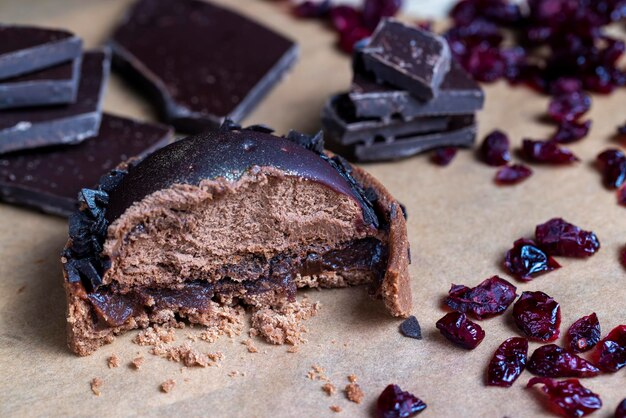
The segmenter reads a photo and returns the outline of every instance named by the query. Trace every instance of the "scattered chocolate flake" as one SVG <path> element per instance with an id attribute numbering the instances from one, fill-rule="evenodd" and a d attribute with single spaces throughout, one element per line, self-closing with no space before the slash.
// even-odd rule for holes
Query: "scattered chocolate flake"
<path id="1" fill-rule="evenodd" d="M 433 153 L 431 157 L 431 161 L 435 164 L 441 166 L 446 166 L 450 164 L 455 157 L 457 153 L 458 149 L 455 147 L 444 147 L 442 148 L 437 148 Z"/>
<path id="2" fill-rule="evenodd" d="M 421 328 L 419 322 L 415 316 L 411 315 L 405 320 L 400 324 L 400 331 L 404 336 L 420 340 L 422 339 Z"/>
<path id="3" fill-rule="evenodd" d="M 91 380 L 90 384 L 91 390 L 95 396 L 100 396 L 101 392 L 100 389 L 103 385 L 103 381 L 99 378 L 96 377 Z"/>
<path id="4" fill-rule="evenodd" d="M 487 385 L 505 387 L 510 387 L 524 370 L 527 360 L 528 344 L 528 340 L 520 337 L 512 337 L 502 343 L 495 352 L 488 366 L 487 379 Z"/>
<path id="5" fill-rule="evenodd" d="M 591 119 L 584 122 L 568 121 L 564 121 L 560 123 L 557 130 L 551 138 L 551 140 L 562 144 L 564 144 L 575 142 L 587 136 L 591 128 L 592 123 Z"/>
<path id="6" fill-rule="evenodd" d="M 552 379 L 543 377 L 534 377 L 529 380 L 527 387 L 529 388 L 537 384 L 543 384 L 542 391 L 547 394 L 550 402 L 557 408 L 561 415 L 567 417 L 576 418 L 583 417 L 601 408 L 602 404 L 600 397 L 583 386 L 580 383 L 577 379 L 570 379 L 562 381 L 556 381 Z"/>
<path id="7" fill-rule="evenodd" d="M 580 160 L 570 150 L 559 146 L 558 143 L 551 141 L 539 141 L 528 139 L 524 139 L 523 142 L 522 151 L 526 159 L 531 162 L 549 164 L 560 165 L 571 164 Z"/>
<path id="8" fill-rule="evenodd" d="M 508 251 L 505 256 L 504 266 L 512 275 L 521 280 L 529 281 L 538 275 L 546 273 L 561 267 L 560 264 L 538 247 L 536 243 L 532 240 L 522 238 L 514 242 L 513 248 Z"/>
<path id="9" fill-rule="evenodd" d="M 495 182 L 500 185 L 511 185 L 519 183 L 525 180 L 531 176 L 533 172 L 530 168 L 523 164 L 511 164 L 513 165 L 502 166 L 496 173 L 495 178 Z"/>
<path id="10" fill-rule="evenodd" d="M 462 285 L 452 285 L 448 296 L 445 300 L 445 304 L 458 312 L 467 313 L 480 320 L 498 315 L 505 311 L 508 307 L 516 298 L 516 287 L 504 279 L 494 276 L 485 280 L 473 288 Z"/>
<path id="11" fill-rule="evenodd" d="M 559 328 L 561 320 L 560 307 L 556 301 L 545 293 L 539 291 L 533 292 L 525 291 L 513 306 L 513 317 L 515 322 L 518 327 L 529 339 L 537 341 L 547 342 L 556 340 L 560 333 Z"/>
<path id="12" fill-rule="evenodd" d="M 606 187 L 612 189 L 616 189 L 626 183 L 626 155 L 621 151 L 617 149 L 607 149 L 598 155 L 596 161 L 603 178 L 603 182 Z"/>
<path id="13" fill-rule="evenodd" d="M 335 412 L 336 413 L 340 413 L 342 410 L 341 406 L 333 405 L 329 407 L 331 411 Z"/>
<path id="14" fill-rule="evenodd" d="M 477 324 L 468 319 L 464 313 L 452 312 L 446 315 L 437 322 L 436 326 L 440 331 L 442 335 L 457 346 L 470 350 L 476 348 L 482 341 L 484 339 L 485 333 L 481 327 Z"/>
<path id="15" fill-rule="evenodd" d="M 360 386 L 357 383 L 353 382 L 347 385 L 344 390 L 347 398 L 350 401 L 359 404 L 361 403 L 365 396 Z"/>
<path id="16" fill-rule="evenodd" d="M 332 383 L 328 382 L 322 386 L 322 390 L 329 396 L 331 396 L 335 394 L 336 392 L 336 388 Z"/>
<path id="17" fill-rule="evenodd" d="M 169 379 L 160 384 L 160 390 L 164 393 L 168 393 L 172 391 L 174 388 L 176 384 L 175 380 L 171 379 Z"/>
<path id="18" fill-rule="evenodd" d="M 142 366 L 144 362 L 144 357 L 140 356 L 135 358 L 131 361 L 130 366 L 136 370 L 140 369 Z"/>
<path id="19" fill-rule="evenodd" d="M 545 223 L 538 225 L 535 230 L 535 238 L 539 245 L 547 254 L 560 256 L 581 258 L 590 256 L 597 252 L 600 247 L 600 243 L 597 237 L 593 232 L 583 230 L 576 226 L 560 218 L 553 218 Z"/>
<path id="20" fill-rule="evenodd" d="M 483 161 L 490 166 L 502 166 L 507 164 L 511 159 L 509 147 L 510 143 L 508 136 L 503 131 L 495 130 L 486 136 L 483 141 L 480 148 L 480 154 Z"/>
<path id="21" fill-rule="evenodd" d="M 593 363 L 606 372 L 616 372 L 625 366 L 626 366 L 626 325 L 619 325 L 610 332 L 605 338 L 600 341 L 592 353 Z"/>
<path id="22" fill-rule="evenodd" d="M 378 398 L 376 406 L 376 414 L 377 418 L 406 418 L 415 416 L 428 407 L 424 402 L 409 392 L 402 391 L 400 387 L 394 384 L 389 384 Z"/>
<path id="23" fill-rule="evenodd" d="M 107 364 L 109 368 L 117 368 L 119 365 L 119 358 L 117 357 L 118 356 L 114 354 L 107 358 Z"/>
<path id="24" fill-rule="evenodd" d="M 581 318 L 574 322 L 567 331 L 569 346 L 571 350 L 578 353 L 588 351 L 597 345 L 601 337 L 601 330 L 599 321 L 596 313 L 591 313 L 593 314 Z"/>
<path id="25" fill-rule="evenodd" d="M 527 366 L 529 371 L 534 374 L 539 376 L 556 378 L 567 377 L 590 377 L 597 376 L 601 371 L 592 364 L 575 354 L 569 352 L 554 344 L 549 344 L 537 348 L 530 358 Z"/>

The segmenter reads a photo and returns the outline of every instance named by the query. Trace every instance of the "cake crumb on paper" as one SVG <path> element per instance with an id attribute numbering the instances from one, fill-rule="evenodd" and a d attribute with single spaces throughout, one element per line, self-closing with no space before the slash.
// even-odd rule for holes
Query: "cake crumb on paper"
<path id="1" fill-rule="evenodd" d="M 322 386 L 322 390 L 329 396 L 331 396 L 335 394 L 336 392 L 336 387 L 331 383 L 326 383 Z"/>
<path id="2" fill-rule="evenodd" d="M 224 356 L 222 352 L 210 353 L 203 353 L 193 348 L 187 343 L 178 346 L 170 347 L 160 344 L 152 348 L 150 352 L 155 355 L 165 358 L 170 361 L 182 363 L 188 367 L 207 367 L 218 366 L 218 361 L 224 360 Z"/>
<path id="3" fill-rule="evenodd" d="M 357 382 L 357 378 L 355 374 L 351 374 L 347 377 L 350 383 L 355 383 Z"/>
<path id="4" fill-rule="evenodd" d="M 111 356 L 107 358 L 107 364 L 109 368 L 117 368 L 119 365 L 120 364 L 119 359 L 116 354 L 112 354 Z"/>
<path id="5" fill-rule="evenodd" d="M 132 341 L 136 344 L 143 346 L 155 346 L 160 343 L 169 343 L 175 341 L 175 333 L 174 329 L 168 326 L 163 326 L 153 325 L 139 332 Z"/>
<path id="6" fill-rule="evenodd" d="M 346 386 L 345 390 L 346 396 L 348 400 L 355 403 L 360 404 L 364 398 L 364 394 L 362 390 L 358 384 L 356 383 L 350 383 Z"/>
<path id="7" fill-rule="evenodd" d="M 140 369 L 144 362 L 144 357 L 142 356 L 138 356 L 131 361 L 130 364 L 131 367 L 136 370 Z"/>
<path id="8" fill-rule="evenodd" d="M 92 379 L 90 383 L 91 389 L 91 390 L 95 396 L 100 396 L 101 392 L 100 389 L 103 385 L 103 381 L 99 378 L 98 379 L 97 377 Z"/>
<path id="9" fill-rule="evenodd" d="M 338 413 L 342 411 L 342 408 L 340 406 L 336 405 L 332 405 L 331 407 L 330 405 L 330 410 L 336 413 Z"/>
<path id="10" fill-rule="evenodd" d="M 314 380 L 329 381 L 328 377 L 325 374 L 325 369 L 322 367 L 318 365 L 313 365 L 310 370 L 307 374 L 307 378 L 311 380 Z"/>
<path id="11" fill-rule="evenodd" d="M 160 385 L 160 390 L 165 393 L 167 393 L 171 392 L 174 388 L 176 384 L 176 382 L 172 379 L 168 379 Z"/>
<path id="12" fill-rule="evenodd" d="M 295 345 L 307 342 L 303 335 L 307 332 L 304 322 L 318 313 L 320 306 L 319 302 L 312 303 L 307 299 L 287 304 L 279 308 L 262 308 L 255 311 L 252 315 L 252 322 L 251 335 L 261 335 L 267 342 L 278 345 L 286 344 Z"/>
<path id="13" fill-rule="evenodd" d="M 242 344 L 246 346 L 249 353 L 258 353 L 258 348 L 256 347 L 251 339 L 247 339 L 247 340 L 242 341 Z"/>

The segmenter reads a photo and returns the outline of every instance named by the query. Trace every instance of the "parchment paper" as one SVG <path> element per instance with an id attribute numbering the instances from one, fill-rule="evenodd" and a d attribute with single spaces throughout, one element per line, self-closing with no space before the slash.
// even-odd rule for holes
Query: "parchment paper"
<path id="1" fill-rule="evenodd" d="M 400 321 L 392 318 L 360 288 L 332 291 L 308 291 L 310 298 L 323 302 L 321 313 L 309 322 L 308 342 L 295 355 L 255 339 L 260 352 L 252 355 L 240 342 L 247 337 L 223 338 L 214 344 L 196 343 L 203 351 L 222 351 L 226 357 L 219 368 L 181 370 L 179 365 L 147 354 L 147 348 L 131 344 L 132 332 L 87 358 L 76 358 L 65 346 L 65 304 L 58 256 L 67 236 L 65 220 L 0 203 L 0 416 L 118 416 L 125 415 L 243 417 L 371 416 L 375 399 L 387 384 L 396 383 L 420 397 L 429 405 L 423 417 L 545 417 L 540 391 L 523 388 L 531 375 L 526 372 L 510 390 L 483 386 L 485 368 L 496 347 L 507 337 L 518 335 L 509 313 L 481 323 L 488 335 L 478 349 L 468 352 L 450 345 L 433 326 L 444 313 L 439 304 L 452 282 L 473 285 L 497 273 L 513 281 L 500 267 L 503 255 L 517 237 L 532 236 L 535 225 L 557 215 L 597 233 L 603 248 L 589 260 L 560 259 L 564 268 L 527 283 L 515 282 L 519 293 L 524 290 L 543 290 L 561 303 L 563 318 L 562 334 L 575 319 L 596 311 L 605 333 L 626 319 L 626 272 L 618 263 L 618 251 L 626 242 L 626 209 L 616 204 L 615 194 L 604 189 L 591 163 L 600 150 L 621 145 L 611 138 L 617 124 L 625 121 L 626 90 L 621 90 L 608 97 L 595 97 L 590 117 L 595 121 L 590 137 L 571 147 L 583 160 L 578 166 L 562 168 L 534 167 L 534 177 L 517 187 L 499 188 L 491 182 L 496 171 L 478 162 L 472 152 L 464 151 L 447 169 L 434 166 L 423 156 L 399 162 L 366 166 L 408 207 L 408 225 L 413 257 L 414 312 L 423 327 L 423 341 L 402 338 L 397 329 Z M 245 122 L 269 124 L 282 134 L 292 128 L 311 133 L 319 128 L 319 111 L 328 94 L 347 88 L 350 80 L 349 58 L 334 50 L 335 35 L 318 22 L 295 21 L 280 1 L 236 0 L 228 4 L 296 39 L 301 47 L 301 58 L 295 69 Z M 85 38 L 88 47 L 101 44 L 129 3 L 121 0 L 1 0 L 0 18 L 3 22 L 30 23 L 69 28 Z M 517 147 L 523 137 L 544 139 L 553 129 L 539 121 L 548 101 L 525 89 L 498 84 L 486 88 L 486 108 L 479 116 L 481 137 L 495 127 L 506 130 Z M 151 106 L 113 76 L 106 95 L 106 111 L 152 120 Z M 626 396 L 625 370 L 615 374 L 584 380 L 584 384 L 602 396 L 605 406 L 595 417 L 610 417 L 619 401 Z M 322 383 L 305 378 L 313 364 L 321 366 L 340 391 L 331 398 L 321 391 Z M 353 372 L 367 396 L 361 405 L 348 402 L 341 391 Z M 141 370 L 133 371 L 126 365 L 139 352 L 147 359 Z M 159 393 L 158 384 L 171 377 L 178 383 L 170 394 Z M 104 381 L 99 398 L 91 393 L 88 382 L 96 376 Z M 114 352 L 123 362 L 120 368 L 107 369 L 106 358 Z M 247 376 L 227 377 L 230 371 L 245 371 Z M 187 330 L 180 331 L 177 343 L 184 343 Z M 331 404 L 344 408 L 339 414 L 330 411 Z"/>

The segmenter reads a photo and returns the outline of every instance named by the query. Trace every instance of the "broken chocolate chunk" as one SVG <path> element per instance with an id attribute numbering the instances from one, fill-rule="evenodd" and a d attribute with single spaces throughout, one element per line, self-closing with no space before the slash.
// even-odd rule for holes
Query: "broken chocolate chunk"
<path id="1" fill-rule="evenodd" d="M 228 117 L 237 122 L 247 115 L 280 80 L 297 59 L 297 47 L 292 41 L 254 21 L 225 8 L 199 0 L 176 1 L 164 0 L 140 0 L 132 8 L 112 36 L 111 43 L 114 54 L 114 64 L 129 81 L 142 87 L 156 101 L 163 118 L 179 130 L 192 133 L 220 126 L 224 118 Z"/>
<path id="2" fill-rule="evenodd" d="M 168 128 L 104 114 L 98 136 L 88 139 L 77 145 L 49 147 L 0 156 L 0 200 L 11 203 L 28 206 L 56 215 L 67 216 L 77 209 L 77 197 L 82 187 L 92 187 L 97 184 L 100 177 L 120 163 L 132 157 L 142 157 L 171 141 L 173 133 Z M 103 196 L 95 191 L 83 191 L 82 198 L 91 212 L 91 217 L 96 217 L 97 204 L 106 202 Z M 114 171 L 100 182 L 109 191 L 118 171 Z"/>
<path id="3" fill-rule="evenodd" d="M 107 52 L 88 52 L 83 55 L 81 75 L 76 102 L 68 105 L 45 107 L 32 107 L 19 109 L 3 110 L 0 114 L 0 154 L 14 151 L 54 145 L 79 143 L 87 138 L 97 135 L 101 120 L 101 103 L 109 72 L 109 57 Z"/>
<path id="4" fill-rule="evenodd" d="M 369 43 L 363 50 L 363 59 L 362 63 L 365 69 L 375 75 L 376 79 L 384 81 L 391 85 L 405 90 L 416 97 L 423 100 L 430 100 L 438 96 L 440 85 L 450 68 L 451 54 L 446 40 L 439 36 L 416 27 L 412 27 L 392 19 L 385 19 L 379 25 L 373 34 Z"/>
<path id="5" fill-rule="evenodd" d="M 44 69 L 64 62 L 73 60 L 81 55 L 82 41 L 77 37 L 68 31 L 27 26 L 13 25 L 0 25 L 0 80 Z"/>
<path id="6" fill-rule="evenodd" d="M 411 316 L 401 323 L 400 327 L 400 331 L 404 336 L 420 340 L 422 339 L 421 327 L 416 317 L 415 316 Z"/>
<path id="7" fill-rule="evenodd" d="M 50 68 L 0 81 L 0 109 L 6 109 L 22 107 L 52 105 L 73 103 L 76 99 L 80 76 L 82 59 L 79 57 L 71 61 Z"/>

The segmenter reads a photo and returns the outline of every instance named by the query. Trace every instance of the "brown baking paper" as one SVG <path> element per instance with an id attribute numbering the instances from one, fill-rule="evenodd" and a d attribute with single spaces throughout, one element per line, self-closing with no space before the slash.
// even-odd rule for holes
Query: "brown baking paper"
<path id="1" fill-rule="evenodd" d="M 420 341 L 402 337 L 398 331 L 399 320 L 390 317 L 379 303 L 369 299 L 364 288 L 305 292 L 323 305 L 319 315 L 308 322 L 308 342 L 296 353 L 287 353 L 287 346 L 272 346 L 254 339 L 259 352 L 250 354 L 240 342 L 248 337 L 222 338 L 214 344 L 199 341 L 193 346 L 208 352 L 222 351 L 226 357 L 217 368 L 187 368 L 148 354 L 148 349 L 131 343 L 132 332 L 86 358 L 75 357 L 65 346 L 65 306 L 59 257 L 67 235 L 65 220 L 0 203 L 0 416 L 120 416 L 125 415 L 239 417 L 373 417 L 373 404 L 386 385 L 395 382 L 429 404 L 422 417 L 547 417 L 539 390 L 524 389 L 531 375 L 525 372 L 511 389 L 484 387 L 485 368 L 496 347 L 508 337 L 519 335 L 511 321 L 510 310 L 500 317 L 480 322 L 487 334 L 484 342 L 472 352 L 456 348 L 442 338 L 433 325 L 445 313 L 440 304 L 451 283 L 474 285 L 495 274 L 504 276 L 523 290 L 542 290 L 555 298 L 562 306 L 562 334 L 575 319 L 596 311 L 604 333 L 626 320 L 626 271 L 618 263 L 618 250 L 626 244 L 626 208 L 617 206 L 615 193 L 604 189 L 591 161 L 605 148 L 619 146 L 611 137 L 617 125 L 625 120 L 626 91 L 622 89 L 608 97 L 594 97 L 592 117 L 594 125 L 589 138 L 571 147 L 583 161 L 572 167 L 534 167 L 534 177 L 516 187 L 500 188 L 493 184 L 494 169 L 477 162 L 473 152 L 463 150 L 448 168 L 435 167 L 424 155 L 399 162 L 365 166 L 406 206 L 413 261 L 411 268 L 415 314 L 421 323 L 424 339 Z M 302 57 L 293 71 L 244 123 L 266 123 L 282 134 L 293 128 L 311 133 L 319 129 L 319 112 L 329 94 L 348 88 L 350 79 L 349 58 L 334 50 L 335 34 L 318 21 L 298 21 L 287 13 L 287 2 L 236 0 L 228 4 L 298 40 Z M 564 268 L 526 283 L 516 282 L 501 269 L 503 254 L 518 237 L 532 237 L 535 225 L 558 216 L 596 232 L 603 246 L 598 254 L 586 260 L 559 259 Z M 0 18 L 3 22 L 29 23 L 70 28 L 84 38 L 88 47 L 102 44 L 129 3 L 121 0 L 1 0 Z M 496 127 L 507 131 L 516 147 L 523 137 L 545 138 L 553 128 L 539 122 L 548 100 L 524 88 L 513 89 L 502 83 L 486 87 L 486 109 L 479 115 L 480 137 Z M 153 120 L 151 107 L 113 75 L 106 94 L 105 110 L 118 114 Z M 582 381 L 602 397 L 604 408 L 593 416 L 610 417 L 619 401 L 626 396 L 625 371 Z M 306 378 L 312 365 L 323 366 L 330 381 L 340 390 L 329 397 L 321 390 L 322 382 Z M 355 374 L 366 396 L 360 405 L 347 401 L 343 392 L 349 374 Z M 95 376 L 103 380 L 100 397 L 91 392 L 89 383 Z M 167 394 L 158 391 L 160 383 L 173 378 L 177 385 Z M 105 361 L 113 352 L 121 359 L 121 367 L 109 369 Z M 138 372 L 127 365 L 139 353 L 146 359 Z M 184 342 L 189 329 L 177 331 L 177 344 Z M 245 376 L 228 377 L 231 371 L 245 372 Z M 330 405 L 341 406 L 342 413 L 331 412 Z"/>

